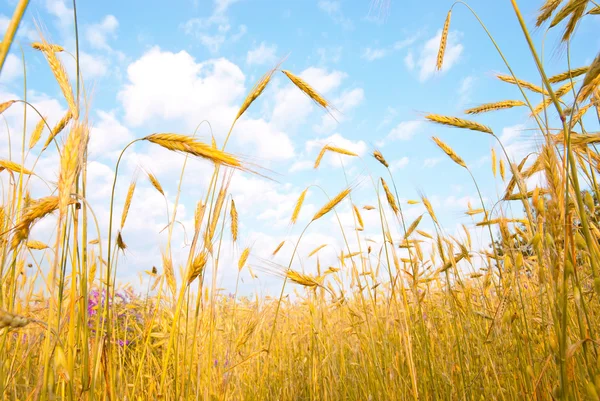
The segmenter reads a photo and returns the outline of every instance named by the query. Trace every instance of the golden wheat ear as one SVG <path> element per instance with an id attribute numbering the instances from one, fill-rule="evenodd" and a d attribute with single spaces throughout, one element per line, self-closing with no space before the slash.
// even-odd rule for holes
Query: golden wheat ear
<path id="1" fill-rule="evenodd" d="M 447 40 L 448 36 L 452 10 L 449 10 L 445 21 L 440 40 L 440 43 L 437 57 L 436 68 L 439 72 L 442 69 L 444 56 L 447 44 Z"/>

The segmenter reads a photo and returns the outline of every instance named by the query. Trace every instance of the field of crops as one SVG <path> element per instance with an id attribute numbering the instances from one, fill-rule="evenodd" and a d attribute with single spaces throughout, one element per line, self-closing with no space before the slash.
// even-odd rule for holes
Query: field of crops
<path id="1" fill-rule="evenodd" d="M 289 223 L 300 235 L 272 243 L 272 256 L 285 257 L 287 265 L 253 255 L 252 246 L 239 241 L 244 227 L 229 189 L 234 175 L 243 174 L 272 179 L 272 173 L 250 158 L 227 151 L 228 142 L 236 142 L 236 126 L 277 75 L 312 100 L 326 114 L 336 106 L 282 63 L 267 71 L 248 92 L 224 140 L 203 142 L 193 133 L 157 132 L 138 138 L 123 149 L 115 166 L 106 233 L 86 198 L 97 189 L 87 185 L 90 112 L 82 80 L 67 73 L 60 44 L 48 42 L 43 36 L 28 45 L 43 56 L 68 109 L 61 120 L 53 121 L 24 99 L 0 99 L 0 114 L 16 107 L 36 116 L 38 124 L 9 135 L 22 151 L 0 158 L 2 205 L 0 209 L 0 390 L 3 400 L 590 400 L 600 401 L 600 188 L 597 183 L 600 159 L 596 145 L 600 140 L 600 53 L 590 45 L 588 64 L 550 76 L 530 33 L 534 28 L 512 0 L 513 17 L 518 21 L 539 79 L 532 83 L 516 76 L 491 35 L 480 37 L 498 50 L 498 79 L 521 96 L 469 108 L 461 117 L 427 113 L 421 119 L 434 126 L 452 127 L 460 135 L 486 136 L 498 142 L 499 153 L 492 149 L 489 177 L 504 182 L 500 199 L 480 199 L 464 211 L 487 237 L 476 239 L 465 225 L 460 235 L 444 230 L 428 197 L 405 201 L 383 150 L 371 149 L 369 158 L 379 163 L 366 180 L 340 175 L 340 187 L 323 189 L 328 196 L 308 219 L 301 218 L 306 194 L 319 188 L 305 188 L 297 200 Z M 207 189 L 196 201 L 192 232 L 188 232 L 184 261 L 175 263 L 172 240 L 179 197 L 188 191 L 184 183 L 168 200 L 160 180 L 147 169 L 131 180 L 122 206 L 114 204 L 117 179 L 122 155 L 139 143 L 204 163 L 213 170 Z M 144 274 L 150 284 L 144 289 L 118 281 L 130 248 L 122 231 L 127 227 L 129 210 L 136 207 L 136 185 L 144 179 L 165 199 L 170 218 L 162 235 L 169 237 L 161 258 Z M 520 160 L 511 160 L 494 128 L 477 122 L 479 115 L 520 107 L 527 112 L 540 140 L 535 152 Z M 561 46 L 567 47 L 580 21 L 600 15 L 600 6 L 592 0 L 546 0 L 538 11 L 536 29 L 561 30 Z M 337 264 L 321 263 L 320 253 L 331 244 L 324 243 L 303 255 L 300 244 L 313 234 L 311 226 L 334 215 L 342 205 L 349 206 L 354 224 L 331 226 L 346 246 L 336 250 Z M 251 274 L 278 278 L 280 288 L 274 296 L 238 295 L 239 274 L 250 269 Z M 479 191 L 479 185 L 463 157 L 435 135 L 432 139 L 464 184 Z M 0 61 L 3 65 L 29 1 L 15 1 L 15 11 L 3 37 Z M 224 259 L 237 261 L 236 292 L 225 296 L 216 279 Z M 452 14 L 472 12 L 459 3 L 445 16 L 435 68 L 442 70 Z M 313 165 L 318 170 L 323 157 L 333 154 L 343 162 L 359 155 L 332 142 L 323 147 Z M 44 195 L 31 197 L 30 186 L 39 179 L 37 170 L 51 167 L 57 170 L 56 181 L 43 181 Z M 46 244 L 29 234 L 53 215 L 52 240 Z M 372 190 L 373 204 L 355 203 L 352 193 L 359 184 Z M 378 239 L 364 235 L 366 214 L 379 221 Z M 420 204 L 425 212 L 416 218 L 405 218 L 403 207 Z M 234 258 L 224 242 L 239 245 Z M 485 24 L 470 14 L 473 24 Z"/>

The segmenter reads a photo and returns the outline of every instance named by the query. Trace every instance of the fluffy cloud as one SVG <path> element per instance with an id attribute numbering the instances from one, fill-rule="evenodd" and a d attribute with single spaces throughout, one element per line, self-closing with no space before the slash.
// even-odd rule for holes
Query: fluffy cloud
<path id="1" fill-rule="evenodd" d="M 523 137 L 523 133 L 526 128 L 526 126 L 522 124 L 518 124 L 513 126 L 504 127 L 501 134 L 500 139 L 509 157 L 511 162 L 516 162 L 517 164 L 530 152 L 534 150 L 534 144 Z"/>
<path id="2" fill-rule="evenodd" d="M 382 48 L 366 48 L 363 52 L 361 56 L 361 58 L 362 58 L 368 61 L 372 61 L 383 58 L 387 54 L 387 50 Z"/>
<path id="3" fill-rule="evenodd" d="M 319 64 L 323 65 L 329 63 L 338 63 L 341 59 L 343 48 L 341 45 L 336 47 L 323 48 L 318 48 L 316 52 L 319 57 Z"/>
<path id="4" fill-rule="evenodd" d="M 364 98 L 364 90 L 361 88 L 356 88 L 351 90 L 347 90 L 342 93 L 336 98 L 332 102 L 336 110 L 332 111 L 331 115 L 325 113 L 322 117 L 321 124 L 313 126 L 314 130 L 319 133 L 327 133 L 334 130 L 338 123 L 345 121 L 348 117 L 348 112 L 349 112 L 363 102 Z"/>
<path id="5" fill-rule="evenodd" d="M 34 41 L 39 39 L 39 36 L 36 30 L 31 28 L 29 23 L 26 21 L 21 21 L 17 33 L 17 37 L 22 38 L 26 38 L 27 40 Z M 7 15 L 0 14 L 0 32 L 6 32 L 11 20 Z"/>
<path id="6" fill-rule="evenodd" d="M 118 150 L 122 149 L 133 137 L 129 130 L 119 122 L 114 112 L 106 112 L 98 109 L 97 114 L 97 120 L 92 120 L 92 127 L 90 131 L 89 154 L 92 159 L 99 156 L 106 157 Z"/>
<path id="7" fill-rule="evenodd" d="M 46 0 L 45 5 L 46 10 L 52 15 L 58 19 L 59 23 L 62 27 L 66 27 L 73 23 L 73 10 L 67 6 L 65 0 Z"/>
<path id="8" fill-rule="evenodd" d="M 247 27 L 243 24 L 238 26 L 236 33 L 232 33 L 231 24 L 226 12 L 230 6 L 240 0 L 214 0 L 215 7 L 212 14 L 206 18 L 192 18 L 185 22 L 180 27 L 186 34 L 194 37 L 212 53 L 216 53 L 225 42 L 236 42 L 247 33 Z"/>
<path id="9" fill-rule="evenodd" d="M 413 120 L 415 121 L 405 121 L 400 123 L 390 131 L 387 137 L 387 140 L 410 140 L 418 131 L 422 126 L 424 122 Z"/>
<path id="10" fill-rule="evenodd" d="M 277 47 L 276 45 L 266 45 L 263 41 L 259 46 L 247 52 L 246 63 L 250 65 L 258 65 L 273 64 L 277 59 L 276 55 Z"/>
<path id="11" fill-rule="evenodd" d="M 423 167 L 429 168 L 433 168 L 434 167 L 438 164 L 444 160 L 444 159 L 440 157 L 441 158 L 428 158 L 424 159 L 423 163 Z"/>
<path id="12" fill-rule="evenodd" d="M 391 162 L 390 165 L 390 170 L 393 172 L 403 168 L 409 163 L 409 158 L 407 157 L 403 157 L 399 159 Z"/>
<path id="13" fill-rule="evenodd" d="M 112 15 L 108 15 L 99 23 L 88 26 L 85 32 L 86 38 L 92 47 L 104 50 L 109 50 L 111 49 L 107 42 L 107 38 L 116 38 L 116 31 L 119 24 L 117 18 Z"/>
<path id="14" fill-rule="evenodd" d="M 319 9 L 329 15 L 334 22 L 339 25 L 348 30 L 353 29 L 353 24 L 351 20 L 345 16 L 342 10 L 340 0 L 319 0 L 318 5 Z"/>
<path id="15" fill-rule="evenodd" d="M 233 103 L 245 92 L 244 83 L 244 75 L 238 66 L 223 58 L 215 59 L 197 63 L 191 55 L 184 51 L 173 53 L 154 47 L 127 68 L 128 82 L 119 94 L 119 98 L 125 110 L 125 121 L 134 126 L 149 125 L 157 119 L 172 120 L 184 120 L 185 128 L 190 130 L 203 119 L 209 120 L 217 132 L 221 132 L 231 122 L 237 110 Z"/>
<path id="16" fill-rule="evenodd" d="M 4 83 L 4 84 L 12 82 L 15 79 L 22 76 L 23 72 L 22 60 L 14 54 L 10 53 L 6 58 L 0 76 L 0 83 Z"/>
<path id="17" fill-rule="evenodd" d="M 236 138 L 244 147 L 244 149 L 251 149 L 251 155 L 256 156 L 260 159 L 273 160 L 286 160 L 291 159 L 294 155 L 294 148 L 292 142 L 286 134 L 262 119 L 242 119 L 237 123 L 236 130 Z"/>
<path id="18" fill-rule="evenodd" d="M 409 60 L 405 59 L 405 63 L 409 68 L 418 67 L 419 73 L 419 80 L 423 82 L 429 79 L 435 72 L 437 58 L 441 37 L 441 30 L 439 30 L 435 36 L 426 41 L 421 49 L 417 60 L 413 63 L 412 56 Z M 448 36 L 443 65 L 442 72 L 450 70 L 456 63 L 459 59 L 463 51 L 463 45 L 459 41 L 460 34 L 451 31 Z"/>

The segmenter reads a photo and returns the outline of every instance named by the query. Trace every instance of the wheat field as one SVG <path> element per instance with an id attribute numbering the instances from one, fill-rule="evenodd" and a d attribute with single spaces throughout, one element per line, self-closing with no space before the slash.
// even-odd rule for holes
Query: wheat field
<path id="1" fill-rule="evenodd" d="M 529 32 L 534 29 L 562 30 L 562 45 L 568 45 L 580 20 L 600 15 L 600 6 L 592 0 L 545 0 L 533 28 L 524 20 L 516 0 L 511 2 L 538 77 L 535 84 L 516 77 L 492 35 L 485 38 L 500 54 L 497 79 L 519 91 L 521 98 L 491 101 L 464 111 L 464 117 L 437 114 L 432 109 L 421 118 L 429 124 L 454 127 L 458 134 L 487 136 L 498 142 L 500 152 L 492 151 L 490 176 L 502 178 L 505 192 L 491 203 L 483 198 L 463 212 L 494 241 L 481 243 L 465 226 L 462 236 L 451 235 L 442 227 L 427 195 L 407 203 L 423 205 L 425 212 L 416 219 L 404 219 L 404 201 L 384 153 L 374 148 L 369 156 L 379 163 L 367 179 L 375 204 L 355 204 L 352 196 L 358 182 L 341 175 L 339 188 L 325 188 L 328 197 L 308 220 L 301 218 L 306 194 L 317 189 L 306 187 L 297 200 L 289 224 L 302 232 L 293 244 L 284 238 L 272 244 L 272 255 L 286 256 L 287 266 L 254 257 L 252 247 L 239 240 L 244 228 L 229 189 L 233 175 L 242 174 L 269 178 L 271 173 L 252 160 L 227 151 L 228 142 L 236 141 L 236 123 L 266 90 L 275 75 L 287 80 L 327 114 L 336 107 L 298 75 L 279 64 L 268 70 L 247 94 L 223 142 L 202 141 L 190 133 L 157 132 L 136 139 L 123 148 L 115 167 L 107 232 L 101 232 L 97 217 L 85 197 L 96 189 L 87 185 L 90 112 L 80 76 L 69 76 L 60 55 L 66 49 L 41 37 L 28 45 L 43 56 L 68 109 L 60 120 L 51 121 L 24 99 L 4 99 L 0 111 L 21 107 L 36 115 L 39 122 L 20 133 L 12 133 L 12 141 L 22 141 L 22 153 L 0 160 L 2 203 L 0 210 L 0 387 L 3 400 L 577 400 L 600 400 L 600 188 L 597 183 L 600 157 L 596 144 L 600 141 L 600 53 L 590 47 L 589 63 L 550 77 Z M 213 170 L 208 189 L 197 201 L 184 263 L 176 265 L 171 244 L 177 201 L 166 206 L 173 209 L 167 231 L 169 240 L 155 266 L 146 272 L 150 285 L 141 292 L 117 281 L 129 248 L 124 235 L 138 180 L 148 180 L 157 193 L 166 196 L 160 180 L 148 170 L 130 180 L 122 210 L 114 204 L 121 157 L 136 142 L 203 162 Z M 526 107 L 541 140 L 536 152 L 521 160 L 511 160 L 494 128 L 475 121 L 480 114 Z M 239 278 L 244 269 L 279 279 L 280 291 L 273 296 L 224 295 L 213 278 L 230 248 L 220 246 L 227 240 L 240 246 L 235 258 Z M 311 234 L 310 225 L 336 214 L 341 204 L 352 210 L 353 227 L 331 226 L 345 242 L 335 265 L 322 264 L 319 255 L 328 243 L 301 255 L 299 244 Z M 431 139 L 466 183 L 479 191 L 478 182 L 461 156 L 441 138 Z M 435 69 L 443 69 L 452 13 L 470 13 L 473 23 L 485 26 L 474 11 L 457 2 L 445 17 Z M 29 2 L 20 0 L 2 40 L 0 63 L 2 67 Z M 44 195 L 32 199 L 30 189 L 38 170 L 52 162 L 59 171 L 56 182 L 47 182 Z M 360 157 L 354 152 L 330 143 L 322 148 L 313 166 L 318 170 L 324 155 L 334 154 L 342 160 Z M 53 215 L 52 242 L 44 243 L 30 235 L 33 228 Z M 364 215 L 378 216 L 381 242 L 364 236 Z M 59 157 L 43 164 L 49 149 L 57 149 Z M 513 216 L 497 205 L 512 203 Z M 529 185 L 533 176 L 542 177 L 537 186 Z M 434 230 L 419 228 L 427 220 Z M 187 190 L 180 185 L 177 198 Z"/>

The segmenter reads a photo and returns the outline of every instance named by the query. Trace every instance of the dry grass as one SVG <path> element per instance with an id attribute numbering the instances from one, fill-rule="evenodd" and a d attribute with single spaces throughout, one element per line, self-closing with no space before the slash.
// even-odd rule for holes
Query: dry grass
<path id="1" fill-rule="evenodd" d="M 527 122 L 538 149 L 521 160 L 511 161 L 512 155 L 489 125 L 439 114 L 426 114 L 425 120 L 445 126 L 472 130 L 493 142 L 490 171 L 478 172 L 499 195 L 481 194 L 481 205 L 466 205 L 461 224 L 444 226 L 447 216 L 433 199 L 405 200 L 406 189 L 379 150 L 373 150 L 373 159 L 361 160 L 356 153 L 329 143 L 321 149 L 314 166 L 329 152 L 361 166 L 329 179 L 321 188 L 334 195 L 312 217 L 301 215 L 309 188 L 304 189 L 295 203 L 284 239 L 275 237 L 266 252 L 258 246 L 240 246 L 246 230 L 230 190 L 233 174 L 253 174 L 239 157 L 218 148 L 215 139 L 206 144 L 188 135 L 157 133 L 138 139 L 207 163 L 213 172 L 192 215 L 177 215 L 179 197 L 196 193 L 182 186 L 173 194 L 145 169 L 149 182 L 166 202 L 168 234 L 160 258 L 142 269 L 143 286 L 117 281 L 134 274 L 129 263 L 144 238 L 134 238 L 125 228 L 128 216 L 146 192 L 115 167 L 115 183 L 130 182 L 127 192 L 114 191 L 108 216 L 94 214 L 87 200 L 99 190 L 87 181 L 88 121 L 76 102 L 67 72 L 56 54 L 65 49 L 42 40 L 31 45 L 45 56 L 69 110 L 53 127 L 43 147 L 38 145 L 46 124 L 43 119 L 14 139 L 23 151 L 0 160 L 3 197 L 0 214 L 0 392 L 5 400 L 389 400 L 598 400 L 600 391 L 598 356 L 600 313 L 600 206 L 597 179 L 600 164 L 598 124 L 600 55 L 583 54 L 594 62 L 547 78 L 540 73 L 541 87 L 505 74 L 498 78 L 533 92 L 532 120 Z M 537 26 L 565 24 L 557 38 L 571 41 L 577 25 L 598 7 L 591 2 L 576 0 L 546 0 L 537 14 Z M 267 72 L 243 99 L 230 129 L 265 92 L 277 67 Z M 327 111 L 334 109 L 308 82 L 284 69 L 291 83 Z M 526 98 L 484 104 L 465 111 L 468 115 L 531 105 Z M 261 288 L 280 280 L 279 296 L 244 296 L 238 289 L 250 280 Z M 433 142 L 457 164 L 444 166 L 452 174 L 465 174 L 466 162 L 444 141 L 433 136 Z M 442 69 L 451 16 L 447 14 L 435 67 Z M 55 161 L 56 182 L 42 180 L 36 175 Z M 18 112 L 13 99 L 0 104 L 0 112 Z M 368 170 L 373 188 L 348 185 L 363 179 Z M 117 198 L 124 203 L 119 222 L 111 204 Z M 235 294 L 219 287 L 235 277 Z M 185 226 L 183 245 L 174 230 Z M 430 182 L 417 183 L 428 191 Z"/>

